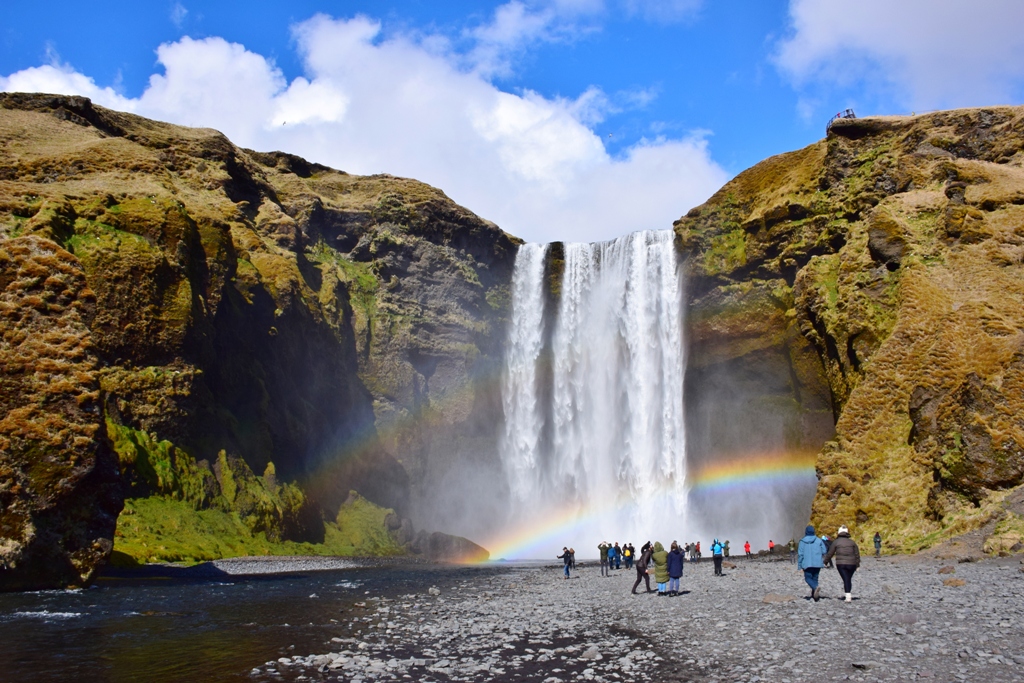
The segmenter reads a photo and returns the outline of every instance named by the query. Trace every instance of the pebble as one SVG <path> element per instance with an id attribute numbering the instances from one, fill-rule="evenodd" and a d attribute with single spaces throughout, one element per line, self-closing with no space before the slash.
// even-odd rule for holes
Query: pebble
<path id="1" fill-rule="evenodd" d="M 822 570 L 822 601 L 812 602 L 800 572 L 787 562 L 739 559 L 723 579 L 714 577 L 711 562 L 687 563 L 680 596 L 630 595 L 635 572 L 620 570 L 602 578 L 596 565 L 581 566 L 567 582 L 560 567 L 513 566 L 484 572 L 442 592 L 438 587 L 399 599 L 370 598 L 343 623 L 329 625 L 322 650 L 305 655 L 296 653 L 252 670 L 253 681 L 314 680 L 378 683 L 404 681 L 456 682 L 515 681 L 562 683 L 593 680 L 668 683 L 696 680 L 789 683 L 848 680 L 865 681 L 932 679 L 1000 683 L 1022 680 L 1024 644 L 1024 575 L 1002 571 L 997 560 L 985 560 L 959 566 L 963 586 L 946 587 L 934 560 L 905 557 L 866 560 L 854 576 L 853 603 L 845 603 L 840 578 L 834 570 Z"/>

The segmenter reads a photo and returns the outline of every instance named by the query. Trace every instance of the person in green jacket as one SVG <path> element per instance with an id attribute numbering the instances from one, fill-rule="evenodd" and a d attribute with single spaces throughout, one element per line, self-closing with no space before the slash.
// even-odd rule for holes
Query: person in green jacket
<path id="1" fill-rule="evenodd" d="M 667 595 L 667 586 L 669 578 L 668 567 L 668 554 L 660 542 L 655 542 L 652 555 L 652 559 L 655 565 L 655 580 L 657 584 L 658 595 L 663 596 Z"/>
<path id="2" fill-rule="evenodd" d="M 602 576 L 609 576 L 609 568 L 607 552 L 610 546 L 607 542 L 603 542 L 598 545 L 600 563 Z"/>

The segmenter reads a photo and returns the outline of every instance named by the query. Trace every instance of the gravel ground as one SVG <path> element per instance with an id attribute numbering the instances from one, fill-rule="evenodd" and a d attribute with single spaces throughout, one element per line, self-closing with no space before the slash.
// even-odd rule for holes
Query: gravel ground
<path id="1" fill-rule="evenodd" d="M 301 556 L 256 556 L 215 560 L 209 563 L 217 570 L 232 576 L 275 574 L 294 572 L 323 571 L 341 569 L 351 569 L 368 565 L 365 561 L 331 557 Z"/>
<path id="2" fill-rule="evenodd" d="M 629 594 L 636 572 L 618 570 L 602 578 L 596 566 L 581 566 L 569 581 L 562 578 L 561 566 L 490 568 L 461 575 L 460 581 L 422 593 L 387 597 L 371 595 L 344 610 L 337 634 L 320 652 L 284 657 L 252 670 L 253 680 L 426 681 L 692 681 L 906 681 L 917 680 L 1006 682 L 1024 680 L 1024 577 L 1019 559 L 1005 558 L 966 563 L 928 557 L 865 558 L 854 579 L 854 602 L 845 604 L 837 571 L 822 570 L 822 600 L 813 603 L 796 567 L 784 561 L 737 560 L 724 577 L 714 577 L 711 562 L 687 563 L 680 597 Z"/>

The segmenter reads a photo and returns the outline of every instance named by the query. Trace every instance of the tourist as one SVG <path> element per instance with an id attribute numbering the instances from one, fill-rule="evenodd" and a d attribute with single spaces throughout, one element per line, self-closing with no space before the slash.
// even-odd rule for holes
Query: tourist
<path id="1" fill-rule="evenodd" d="M 825 546 L 826 553 L 827 553 L 832 544 L 832 540 L 826 535 L 822 535 L 822 540 Z M 828 568 L 832 568 L 832 565 L 830 561 L 824 561 L 824 567 Z"/>
<path id="2" fill-rule="evenodd" d="M 571 555 L 567 547 L 563 547 L 563 553 L 557 557 L 559 559 L 563 559 L 564 579 L 569 579 L 570 575 Z"/>
<path id="3" fill-rule="evenodd" d="M 652 592 L 650 584 L 650 578 L 648 570 L 652 552 L 651 543 L 648 541 L 642 548 L 641 553 L 635 565 L 637 576 L 636 580 L 632 588 L 632 594 L 636 595 L 636 589 L 642 580 L 646 583 L 646 593 Z"/>
<path id="4" fill-rule="evenodd" d="M 722 567 L 724 547 L 717 538 L 713 540 L 711 547 L 714 565 L 714 576 L 723 576 Z"/>
<path id="5" fill-rule="evenodd" d="M 607 554 L 609 546 L 607 542 L 601 542 L 598 547 L 599 551 L 599 559 L 601 567 L 601 575 L 605 577 L 609 576 L 608 563 L 608 556 Z"/>
<path id="6" fill-rule="evenodd" d="M 860 564 L 859 546 L 850 538 L 849 529 L 844 525 L 839 527 L 836 538 L 824 557 L 824 561 L 827 567 L 834 556 L 835 565 L 843 581 L 845 596 L 845 602 L 852 602 L 852 576 Z"/>
<path id="7" fill-rule="evenodd" d="M 570 569 L 574 571 L 576 570 L 575 553 L 574 549 L 570 547 L 569 549 L 570 557 Z"/>
<path id="8" fill-rule="evenodd" d="M 730 557 L 730 543 L 728 539 L 724 542 L 724 555 L 726 558 Z"/>
<path id="9" fill-rule="evenodd" d="M 651 555 L 655 568 L 655 579 L 659 596 L 663 596 L 667 595 L 667 586 L 669 577 L 667 564 L 668 560 L 668 555 L 660 541 L 654 543 L 654 549 Z"/>
<path id="10" fill-rule="evenodd" d="M 773 554 L 775 545 L 773 541 L 773 540 L 770 539 L 768 543 L 768 550 L 770 555 Z"/>
<path id="11" fill-rule="evenodd" d="M 881 546 L 882 544 L 882 539 L 878 531 L 874 536 L 874 542 L 875 556 L 880 557 Z"/>
<path id="12" fill-rule="evenodd" d="M 607 550 L 607 554 L 608 566 L 609 570 L 614 569 L 615 557 L 615 547 L 609 543 Z"/>
<path id="13" fill-rule="evenodd" d="M 792 537 L 788 544 L 790 559 L 791 563 L 795 563 L 797 558 L 796 557 L 797 552 L 796 541 Z"/>
<path id="14" fill-rule="evenodd" d="M 751 547 L 749 541 L 745 541 L 744 548 L 746 556 L 748 559 L 753 557 L 752 556 Z"/>
<path id="15" fill-rule="evenodd" d="M 699 561 L 701 558 L 701 552 L 700 543 L 698 540 L 695 545 L 695 561 Z"/>
<path id="16" fill-rule="evenodd" d="M 825 552 L 824 542 L 815 535 L 815 530 L 812 525 L 808 525 L 805 530 L 805 536 L 798 545 L 798 569 L 804 570 L 804 577 L 805 581 L 811 589 L 811 596 L 816 603 L 820 599 L 820 588 L 818 584 L 819 574 L 823 564 L 823 556 Z"/>
<path id="17" fill-rule="evenodd" d="M 633 561 L 634 557 L 634 553 L 633 546 L 629 543 L 624 545 L 623 550 L 625 565 L 627 571 L 632 568 Z"/>
<path id="18" fill-rule="evenodd" d="M 685 562 L 685 557 L 677 542 L 673 540 L 667 560 L 667 568 L 669 577 L 668 588 L 669 595 L 675 596 L 679 595 L 680 587 L 680 580 L 682 576 Z"/>
<path id="19" fill-rule="evenodd" d="M 614 553 L 615 569 L 621 569 L 622 551 L 620 547 L 618 542 L 615 542 L 614 547 Z"/>

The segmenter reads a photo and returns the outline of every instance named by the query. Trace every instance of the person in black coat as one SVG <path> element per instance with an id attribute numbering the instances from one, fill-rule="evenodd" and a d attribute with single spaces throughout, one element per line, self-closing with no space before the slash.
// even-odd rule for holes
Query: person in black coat
<path id="1" fill-rule="evenodd" d="M 651 560 L 652 550 L 652 544 L 648 541 L 642 548 L 640 556 L 635 565 L 637 576 L 636 580 L 632 588 L 632 594 L 636 594 L 636 590 L 642 579 L 646 584 L 646 592 L 649 593 L 653 592 L 650 585 L 650 578 L 647 572 L 649 564 Z"/>
<path id="2" fill-rule="evenodd" d="M 563 547 L 563 553 L 556 558 L 563 559 L 564 567 L 564 578 L 569 580 L 570 576 L 570 568 L 572 560 L 572 555 L 567 547 Z"/>

